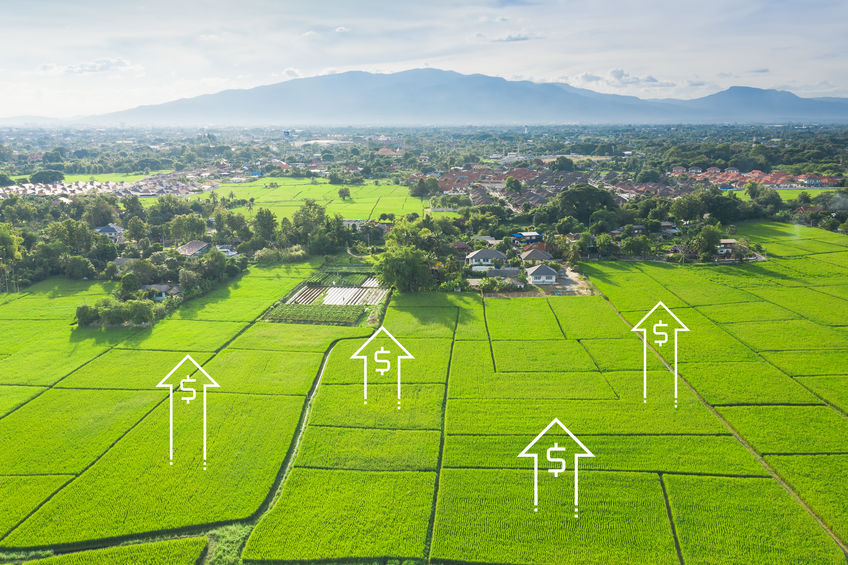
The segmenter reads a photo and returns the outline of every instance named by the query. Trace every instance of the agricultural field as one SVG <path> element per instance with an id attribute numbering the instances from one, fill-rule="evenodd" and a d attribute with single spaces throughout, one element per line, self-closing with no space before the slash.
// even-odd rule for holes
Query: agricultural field
<path id="1" fill-rule="evenodd" d="M 212 193 L 226 197 L 232 192 L 239 199 L 254 199 L 253 209 L 266 208 L 275 213 L 278 218 L 291 217 L 306 199 L 313 199 L 326 208 L 327 214 L 337 214 L 350 219 L 377 220 L 381 214 L 394 214 L 398 216 L 413 213 L 422 215 L 427 204 L 426 200 L 409 196 L 409 187 L 389 184 L 333 185 L 322 179 L 316 179 L 314 183 L 309 179 L 278 177 L 269 177 L 246 183 L 223 183 L 215 190 L 206 192 L 193 198 L 209 199 Z M 338 192 L 344 185 L 349 189 L 351 196 L 344 200 L 339 197 Z M 234 212 L 250 217 L 253 211 L 244 208 L 233 208 Z M 266 188 L 271 183 L 280 185 L 276 188 Z"/>
<path id="2" fill-rule="evenodd" d="M 70 301 L 109 293 L 104 285 L 46 281 L 0 304 L 1 326 L 0 337 L 0 426 L 0 561 L 15 562 L 40 558 L 46 563 L 221 563 L 224 550 L 245 562 L 550 564 L 555 563 L 845 563 L 848 446 L 848 237 L 782 224 L 738 225 L 740 234 L 781 251 L 763 263 L 720 266 L 677 266 L 637 262 L 593 262 L 581 266 L 596 289 L 595 296 L 486 298 L 470 293 L 394 293 L 381 322 L 389 334 L 364 324 L 349 327 L 292 320 L 268 321 L 263 315 L 306 280 L 317 287 L 333 286 L 316 263 L 254 268 L 220 292 L 197 299 L 151 329 L 81 331 L 73 327 Z M 203 407 L 175 388 L 173 463 L 169 456 L 169 394 L 157 384 L 188 353 L 221 386 L 208 391 L 208 458 L 202 458 Z M 646 343 L 633 328 L 661 300 L 688 329 L 677 334 L 677 380 L 673 345 L 651 333 L 678 323 L 661 309 L 646 318 Z M 182 366 L 177 382 L 204 377 L 192 364 Z M 23 300 L 48 317 L 26 318 Z M 351 272 L 346 283 L 360 288 L 368 279 Z M 537 458 L 539 477 L 534 484 L 534 459 L 518 456 L 526 448 Z M 572 458 L 584 447 L 593 457 Z M 346 307 L 291 303 L 282 306 Z"/>

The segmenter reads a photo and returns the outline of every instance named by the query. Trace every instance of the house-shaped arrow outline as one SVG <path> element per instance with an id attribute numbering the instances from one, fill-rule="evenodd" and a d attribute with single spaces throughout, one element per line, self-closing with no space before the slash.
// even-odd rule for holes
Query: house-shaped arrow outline
<path id="1" fill-rule="evenodd" d="M 403 355 L 397 355 L 397 387 L 398 409 L 400 409 L 401 387 L 401 359 L 415 359 L 385 327 L 381 326 L 349 359 L 359 359 L 363 360 L 364 400 L 367 405 L 368 371 L 367 367 L 368 363 L 367 356 L 361 354 L 378 335 L 383 333 L 387 336 L 403 351 Z"/>
<path id="2" fill-rule="evenodd" d="M 538 453 L 529 453 L 533 447 L 542 437 L 546 435 L 551 428 L 557 425 L 583 450 L 583 453 L 574 453 L 574 505 L 576 513 L 578 506 L 578 460 L 582 457 L 596 457 L 558 418 L 554 418 L 518 455 L 517 457 L 533 458 L 534 466 L 534 510 L 538 511 Z"/>
<path id="3" fill-rule="evenodd" d="M 681 331 L 689 332 L 690 330 L 661 300 L 630 330 L 636 332 L 642 332 L 643 350 L 643 402 L 647 402 L 647 328 L 641 327 L 652 315 L 659 307 L 666 311 L 677 323 L 680 327 L 674 329 L 674 389 L 675 407 L 677 406 L 678 390 L 678 349 L 677 334 Z"/>
<path id="4" fill-rule="evenodd" d="M 174 373 L 178 371 L 185 362 L 189 361 L 208 379 L 209 383 L 204 383 L 203 388 L 203 461 L 205 470 L 207 455 L 207 409 L 206 392 L 207 388 L 220 388 L 220 385 L 188 354 L 155 386 L 158 388 L 169 388 L 169 417 L 170 421 L 169 430 L 169 459 L 172 466 L 173 462 L 173 384 L 167 382 Z"/>

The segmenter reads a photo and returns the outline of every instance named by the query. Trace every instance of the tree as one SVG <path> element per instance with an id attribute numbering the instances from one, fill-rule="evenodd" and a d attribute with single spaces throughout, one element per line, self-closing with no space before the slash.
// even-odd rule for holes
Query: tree
<path id="1" fill-rule="evenodd" d="M 763 188 L 761 184 L 752 180 L 745 183 L 744 187 L 744 191 L 747 193 L 751 200 L 755 200 L 760 194 Z"/>
<path id="2" fill-rule="evenodd" d="M 574 170 L 574 162 L 570 159 L 564 156 L 558 156 L 556 160 L 551 163 L 550 168 L 551 170 L 561 172 L 570 172 Z"/>
<path id="3" fill-rule="evenodd" d="M 4 173 L 0 173 L 0 187 L 4 187 L 11 186 L 15 184 L 15 181 L 8 175 Z"/>
<path id="4" fill-rule="evenodd" d="M 146 223 L 138 216 L 134 216 L 127 222 L 127 229 L 126 233 L 128 238 L 133 241 L 137 241 L 147 236 L 149 232 L 149 229 Z"/>
<path id="5" fill-rule="evenodd" d="M 347 187 L 343 187 L 338 190 L 338 194 L 341 199 L 345 200 L 351 197 L 350 189 Z"/>
<path id="6" fill-rule="evenodd" d="M 597 236 L 596 241 L 596 247 L 599 254 L 603 256 L 610 256 L 616 251 L 617 247 L 611 236 L 605 233 Z"/>
<path id="7" fill-rule="evenodd" d="M 520 193 L 522 189 L 522 185 L 521 181 L 511 176 L 506 179 L 505 184 L 505 191 L 509 193 Z"/>
<path id="8" fill-rule="evenodd" d="M 135 272 L 131 272 L 124 275 L 121 279 L 121 290 L 125 295 L 136 291 L 140 289 L 141 283 L 139 277 Z"/>
<path id="9" fill-rule="evenodd" d="M 42 170 L 35 173 L 30 177 L 30 182 L 36 184 L 40 183 L 49 184 L 60 182 L 64 180 L 64 174 L 60 171 L 45 169 L 47 170 Z"/>
<path id="10" fill-rule="evenodd" d="M 696 239 L 698 249 L 701 254 L 714 254 L 721 238 L 721 231 L 715 226 L 708 225 L 702 228 Z"/>
<path id="11" fill-rule="evenodd" d="M 65 276 L 71 279 L 81 279 L 94 277 L 93 276 L 97 273 L 89 260 L 81 256 L 77 256 L 75 255 L 68 258 L 64 268 Z"/>
<path id="12" fill-rule="evenodd" d="M 201 261 L 204 271 L 205 277 L 210 280 L 223 280 L 226 272 L 226 258 L 223 253 L 214 248 L 212 248 L 203 258 Z"/>
<path id="13" fill-rule="evenodd" d="M 378 259 L 375 265 L 376 274 L 381 283 L 387 286 L 392 286 L 402 291 L 415 291 L 430 287 L 432 280 L 428 256 L 423 250 L 410 246 L 397 246 L 392 245 Z"/>
<path id="14" fill-rule="evenodd" d="M 254 233 L 267 241 L 273 241 L 277 223 L 276 215 L 268 209 L 264 208 L 260 208 L 253 219 L 253 223 Z"/>

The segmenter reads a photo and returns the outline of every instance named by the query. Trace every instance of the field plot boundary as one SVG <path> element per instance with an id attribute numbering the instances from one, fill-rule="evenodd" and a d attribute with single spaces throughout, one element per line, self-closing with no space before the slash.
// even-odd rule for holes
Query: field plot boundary
<path id="1" fill-rule="evenodd" d="M 741 435 L 682 375 L 678 375 L 678 379 L 684 383 L 696 397 L 713 415 L 746 449 L 768 472 L 774 480 L 780 484 L 828 534 L 833 539 L 848 558 L 848 546 L 800 496 L 776 471 L 765 459 L 763 455 L 754 449 Z M 606 298 L 609 305 L 626 324 L 632 327 L 630 323 L 608 298 L 602 293 L 600 294 Z M 673 372 L 673 368 L 649 342 L 648 347 L 657 355 L 668 370 Z M 736 337 L 729 334 L 721 325 L 717 324 L 711 319 L 707 318 L 712 323 L 718 327 L 731 338 L 740 341 Z M 666 288 L 667 292 L 682 300 L 679 296 Z M 749 350 L 754 351 L 746 343 L 741 344 Z M 659 284 L 662 284 L 648 274 L 643 273 Z M 763 359 L 758 352 L 754 352 L 758 358 Z"/>

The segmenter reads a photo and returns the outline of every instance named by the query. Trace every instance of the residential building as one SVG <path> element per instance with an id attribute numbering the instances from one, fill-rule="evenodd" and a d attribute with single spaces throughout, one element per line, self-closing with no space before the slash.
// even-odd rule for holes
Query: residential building
<path id="1" fill-rule="evenodd" d="M 546 251 L 538 249 L 530 249 L 520 254 L 521 260 L 531 262 L 538 261 L 548 261 L 553 259 L 552 255 Z"/>
<path id="2" fill-rule="evenodd" d="M 200 257 L 206 253 L 211 248 L 211 244 L 203 241 L 193 240 L 177 248 L 177 252 L 184 256 L 191 257 Z"/>
<path id="3" fill-rule="evenodd" d="M 530 284 L 555 284 L 557 277 L 557 271 L 546 265 L 537 265 L 526 269 L 527 279 Z"/>
<path id="4" fill-rule="evenodd" d="M 124 228 L 113 223 L 110 223 L 106 225 L 93 228 L 98 234 L 105 235 L 114 243 L 117 243 L 124 240 Z"/>
<path id="5" fill-rule="evenodd" d="M 475 271 L 487 271 L 495 267 L 495 262 L 503 263 L 506 259 L 505 254 L 495 249 L 479 249 L 466 255 L 465 262 Z"/>
<path id="6" fill-rule="evenodd" d="M 717 248 L 717 253 L 720 255 L 728 255 L 732 253 L 734 247 L 737 243 L 736 239 L 725 239 L 721 239 Z"/>

